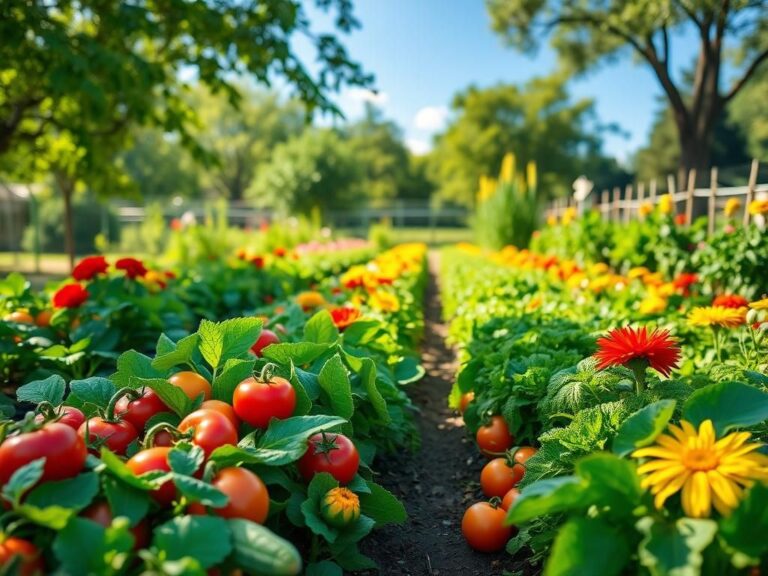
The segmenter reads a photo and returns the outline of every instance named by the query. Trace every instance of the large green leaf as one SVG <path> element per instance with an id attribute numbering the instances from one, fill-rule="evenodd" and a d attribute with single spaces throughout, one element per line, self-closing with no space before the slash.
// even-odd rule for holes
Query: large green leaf
<path id="1" fill-rule="evenodd" d="M 639 547 L 639 562 L 648 569 L 652 575 L 667 576 L 699 576 L 703 561 L 702 552 L 713 541 L 717 531 L 717 524 L 714 520 L 682 518 L 673 523 L 666 523 L 652 517 L 644 517 L 637 524 L 637 529 L 646 535 Z"/>
<path id="2" fill-rule="evenodd" d="M 577 462 L 575 468 L 576 474 L 588 483 L 590 492 L 595 495 L 596 502 L 603 506 L 626 507 L 632 508 L 640 503 L 643 492 L 640 486 L 640 480 L 637 474 L 635 463 L 606 452 L 600 452 L 586 456 Z"/>
<path id="3" fill-rule="evenodd" d="M 251 359 L 231 359 L 224 363 L 223 370 L 216 377 L 212 385 L 212 395 L 214 399 L 221 400 L 231 404 L 236 387 L 244 380 L 253 374 L 255 360 Z"/>
<path id="4" fill-rule="evenodd" d="M 172 519 L 155 529 L 154 534 L 153 545 L 166 554 L 169 560 L 179 560 L 185 557 L 191 557 L 198 561 L 203 568 L 209 568 L 222 562 L 230 553 L 232 549 L 232 538 L 228 522 L 222 518 L 210 516 L 180 516 Z"/>
<path id="5" fill-rule="evenodd" d="M 389 524 L 401 524 L 407 520 L 407 513 L 403 504 L 390 492 L 378 484 L 368 481 L 367 485 L 371 492 L 358 494 L 360 501 L 362 513 L 371 518 L 375 521 L 377 526 L 381 526 Z"/>
<path id="6" fill-rule="evenodd" d="M 158 355 L 153 359 L 151 364 L 154 369 L 164 372 L 176 366 L 189 363 L 193 358 L 198 345 L 199 337 L 196 333 L 183 338 L 176 343 L 169 340 L 168 341 L 175 346 L 162 354 L 158 348 Z"/>
<path id="7" fill-rule="evenodd" d="M 360 373 L 361 382 L 368 396 L 368 399 L 375 411 L 378 417 L 386 424 L 391 423 L 391 417 L 388 411 L 386 401 L 377 386 L 377 371 L 376 366 L 373 360 L 369 358 L 364 358 L 362 362 Z"/>
<path id="8" fill-rule="evenodd" d="M 590 575 L 611 576 L 620 574 L 630 559 L 630 547 L 622 532 L 598 519 L 574 517 L 561 527 L 556 537 L 544 571 L 545 576 L 579 576 Z"/>
<path id="9" fill-rule="evenodd" d="M 314 314 L 307 322 L 304 328 L 304 339 L 309 342 L 324 344 L 335 344 L 339 338 L 339 332 L 329 312 L 323 309 Z"/>
<path id="10" fill-rule="evenodd" d="M 216 323 L 206 320 L 201 321 L 198 332 L 200 343 L 200 352 L 209 365 L 216 370 L 228 360 L 235 358 L 244 358 L 248 353 L 252 345 L 257 341 L 262 329 L 262 320 L 258 318 L 235 318 Z"/>
<path id="11" fill-rule="evenodd" d="M 542 480 L 535 482 L 524 489 L 508 512 L 506 523 L 516 525 L 544 515 L 567 511 L 585 509 L 594 503 L 595 499 L 594 494 L 590 492 L 587 483 L 582 479 L 575 476 L 564 476 L 560 477 Z"/>
<path id="12" fill-rule="evenodd" d="M 288 343 L 274 344 L 264 349 L 262 353 L 264 358 L 271 360 L 279 364 L 289 364 L 292 360 L 295 365 L 300 366 L 310 363 L 330 350 L 334 345 L 326 343 L 321 344 L 308 342 L 302 342 L 300 343 Z"/>
<path id="13" fill-rule="evenodd" d="M 16 390 L 16 396 L 19 401 L 30 402 L 36 404 L 46 401 L 56 406 L 62 403 L 66 389 L 66 385 L 64 379 L 58 375 L 53 375 L 43 380 L 36 380 L 28 383 L 20 387 Z"/>
<path id="14" fill-rule="evenodd" d="M 191 400 L 181 388 L 172 384 L 166 378 L 154 378 L 150 379 L 140 378 L 135 378 L 130 381 L 135 388 L 145 386 L 152 389 L 170 409 L 180 417 L 184 417 L 194 410 L 195 406 L 200 402 Z"/>
<path id="15" fill-rule="evenodd" d="M 693 392 L 684 405 L 683 410 L 683 418 L 696 426 L 706 420 L 711 419 L 718 435 L 722 435 L 733 428 L 741 428 L 755 425 L 768 420 L 768 393 L 752 386 L 737 382 L 723 382 L 710 385 Z"/>
<path id="16" fill-rule="evenodd" d="M 100 409 L 105 409 L 116 390 L 115 384 L 110 379 L 99 377 L 92 377 L 84 380 L 74 380 L 70 382 L 70 393 L 67 399 L 67 404 L 80 408 L 86 415 L 90 416 Z"/>
<path id="17" fill-rule="evenodd" d="M 120 355 L 117 361 L 117 371 L 110 378 L 118 388 L 126 387 L 130 387 L 132 378 L 158 378 L 164 376 L 163 372 L 153 368 L 151 358 L 134 350 L 129 350 Z"/>
<path id="18" fill-rule="evenodd" d="M 82 510 L 90 504 L 98 492 L 99 488 L 99 480 L 97 474 L 91 472 L 87 472 L 70 479 L 45 483 L 38 486 L 28 494 L 25 503 L 40 508 L 44 508 L 55 505 Z"/>
<path id="19" fill-rule="evenodd" d="M 313 533 L 323 537 L 328 542 L 335 542 L 339 535 L 339 530 L 334 527 L 329 525 L 322 516 L 320 508 L 322 498 L 330 490 L 339 486 L 338 482 L 329 474 L 324 472 L 315 475 L 309 483 L 307 499 L 301 504 L 301 511 L 303 515 L 305 524 Z"/>
<path id="20" fill-rule="evenodd" d="M 626 455 L 639 448 L 651 444 L 666 427 L 674 412 L 676 402 L 672 400 L 660 400 L 642 408 L 625 420 L 613 441 L 613 452 L 622 456 Z"/>
<path id="21" fill-rule="evenodd" d="M 339 354 L 334 354 L 323 366 L 319 373 L 318 378 L 321 387 L 327 394 L 334 413 L 348 420 L 354 415 L 354 401 L 352 396 L 350 380 L 348 374 Z"/>

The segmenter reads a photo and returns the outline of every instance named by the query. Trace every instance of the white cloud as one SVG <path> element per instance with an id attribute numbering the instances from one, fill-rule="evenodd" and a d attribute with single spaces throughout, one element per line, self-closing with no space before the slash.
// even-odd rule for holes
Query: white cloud
<path id="1" fill-rule="evenodd" d="M 406 146 L 413 154 L 418 156 L 427 154 L 431 149 L 431 144 L 425 140 L 413 138 L 408 138 L 404 141 Z"/>
<path id="2" fill-rule="evenodd" d="M 363 88 L 355 87 L 348 90 L 347 94 L 350 100 L 356 102 L 369 102 L 380 107 L 384 106 L 389 100 L 389 95 L 385 92 L 380 91 L 376 92 Z"/>
<path id="3" fill-rule="evenodd" d="M 450 112 L 446 106 L 427 106 L 420 109 L 416 114 L 414 118 L 414 124 L 417 129 L 427 132 L 433 133 L 438 131 L 445 127 Z"/>

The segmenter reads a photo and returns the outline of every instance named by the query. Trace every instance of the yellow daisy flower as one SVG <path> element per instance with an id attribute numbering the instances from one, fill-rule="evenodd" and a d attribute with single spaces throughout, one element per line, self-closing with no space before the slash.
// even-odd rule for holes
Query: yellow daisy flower
<path id="1" fill-rule="evenodd" d="M 763 297 L 762 299 L 749 304 L 750 309 L 761 310 L 768 310 L 768 297 Z"/>
<path id="2" fill-rule="evenodd" d="M 741 208 L 742 202 L 737 198 L 729 198 L 726 202 L 724 209 L 724 212 L 727 217 L 731 217 L 735 215 L 737 211 Z"/>
<path id="3" fill-rule="evenodd" d="M 396 295 L 380 290 L 371 294 L 368 300 L 368 305 L 377 310 L 385 312 L 395 312 L 399 310 L 399 302 Z"/>
<path id="4" fill-rule="evenodd" d="M 768 214 L 768 200 L 755 200 L 750 203 L 748 208 L 749 214 L 753 215 L 757 215 Z"/>
<path id="5" fill-rule="evenodd" d="M 687 318 L 688 324 L 692 326 L 713 327 L 721 327 L 732 328 L 741 325 L 745 322 L 746 308 L 728 308 L 720 306 L 708 306 L 704 307 L 695 307 L 689 314 Z"/>
<path id="6" fill-rule="evenodd" d="M 686 515 L 693 518 L 705 518 L 710 516 L 712 507 L 725 516 L 729 515 L 744 497 L 744 489 L 749 487 L 757 480 L 768 481 L 768 457 L 755 451 L 763 445 L 759 443 L 747 443 L 751 436 L 749 432 L 737 432 L 729 434 L 717 441 L 712 420 L 704 420 L 697 431 L 691 423 L 682 420 L 680 426 L 669 425 L 670 434 L 663 434 L 658 437 L 655 445 L 638 449 L 631 456 L 647 460 L 638 467 L 638 474 L 643 477 L 641 485 L 653 493 L 655 506 L 660 510 L 668 498 L 681 491 L 681 504 Z"/>

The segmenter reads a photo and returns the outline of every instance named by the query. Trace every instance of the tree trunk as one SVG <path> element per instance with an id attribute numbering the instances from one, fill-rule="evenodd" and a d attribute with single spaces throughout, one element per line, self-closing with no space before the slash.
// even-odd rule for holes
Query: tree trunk
<path id="1" fill-rule="evenodd" d="M 74 188 L 74 183 L 72 179 L 62 174 L 57 174 L 57 181 L 63 195 L 64 203 L 64 230 L 65 250 L 69 259 L 70 272 L 73 271 L 75 258 L 75 244 L 74 237 L 73 216 L 72 199 Z"/>

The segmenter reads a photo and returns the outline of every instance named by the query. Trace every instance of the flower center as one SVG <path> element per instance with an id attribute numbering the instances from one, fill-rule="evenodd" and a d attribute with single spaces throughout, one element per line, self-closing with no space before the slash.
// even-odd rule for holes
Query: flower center
<path id="1" fill-rule="evenodd" d="M 697 471 L 706 471 L 714 469 L 719 465 L 719 459 L 713 450 L 701 448 L 694 448 L 686 451 L 682 461 L 687 468 Z"/>

